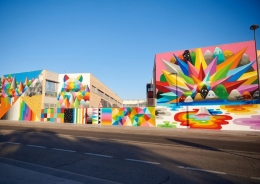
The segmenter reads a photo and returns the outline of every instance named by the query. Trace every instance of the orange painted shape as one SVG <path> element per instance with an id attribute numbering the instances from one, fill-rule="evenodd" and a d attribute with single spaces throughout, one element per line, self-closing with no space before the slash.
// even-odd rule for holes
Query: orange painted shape
<path id="1" fill-rule="evenodd" d="M 195 77 L 196 76 L 191 75 L 192 78 L 195 84 L 200 84 L 202 81 Z"/>
<path id="2" fill-rule="evenodd" d="M 237 66 L 243 55 L 247 49 L 247 47 L 245 47 L 245 48 L 241 50 L 235 54 L 231 57 L 229 58 L 225 61 L 217 66 L 217 71 L 221 70 L 224 67 L 232 63 L 231 68 L 230 66 L 230 70 L 235 69 Z"/>
<path id="3" fill-rule="evenodd" d="M 0 118 L 2 118 L 7 111 L 11 108 L 13 104 L 17 101 L 19 97 L 12 97 L 13 99 L 13 103 L 12 101 L 10 105 L 9 100 L 12 98 L 8 97 L 1 97 L 1 101 L 0 114 Z"/>

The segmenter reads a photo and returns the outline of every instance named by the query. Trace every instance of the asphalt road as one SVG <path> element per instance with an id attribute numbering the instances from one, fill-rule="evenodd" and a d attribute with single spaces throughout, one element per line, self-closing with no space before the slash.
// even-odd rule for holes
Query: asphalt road
<path id="1" fill-rule="evenodd" d="M 87 176 L 113 182 L 122 183 L 158 184 L 161 183 L 260 183 L 260 132 L 195 130 L 187 129 L 173 129 L 130 127 L 114 127 L 87 125 L 80 125 L 49 123 L 41 123 L 0 121 L 0 158 L 0 163 L 4 162 L 4 158 L 20 161 L 37 166 L 78 174 L 73 180 L 84 184 L 84 179 L 79 180 L 80 176 Z M 66 178 L 69 174 L 60 174 L 59 177 Z M 6 160 L 4 164 L 10 164 Z"/>

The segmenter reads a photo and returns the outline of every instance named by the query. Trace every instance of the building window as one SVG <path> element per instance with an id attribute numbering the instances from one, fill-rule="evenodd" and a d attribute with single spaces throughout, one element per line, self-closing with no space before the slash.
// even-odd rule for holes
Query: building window
<path id="1" fill-rule="evenodd" d="M 49 104 L 47 103 L 45 103 L 44 106 L 45 109 L 49 108 Z"/>
<path id="2" fill-rule="evenodd" d="M 96 93 L 96 87 L 92 85 L 91 91 L 95 93 Z"/>
<path id="3" fill-rule="evenodd" d="M 45 95 L 46 96 L 53 97 L 57 97 L 57 95 L 58 83 L 56 82 L 54 82 L 46 80 Z"/>

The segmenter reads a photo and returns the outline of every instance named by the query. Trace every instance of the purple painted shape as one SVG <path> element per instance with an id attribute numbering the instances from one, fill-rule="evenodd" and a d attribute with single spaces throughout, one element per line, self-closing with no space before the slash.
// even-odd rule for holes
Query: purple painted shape
<path id="1" fill-rule="evenodd" d="M 216 74 L 217 63 L 218 57 L 216 56 L 208 66 L 205 71 L 206 75 L 209 71 L 210 72 L 210 76 L 212 76 L 215 72 Z"/>
<path id="2" fill-rule="evenodd" d="M 234 123 L 238 125 L 241 125 L 250 126 L 250 129 L 255 129 L 260 130 L 260 115 L 253 115 L 249 118 L 240 118 L 233 120 L 233 124 Z"/>
<path id="3" fill-rule="evenodd" d="M 242 94 L 247 91 L 251 92 L 252 91 L 256 90 L 258 88 L 258 84 L 254 84 L 250 85 L 246 85 L 240 86 L 236 89 Z"/>
<path id="4" fill-rule="evenodd" d="M 227 81 L 231 76 L 227 77 L 223 79 L 216 81 L 212 83 L 211 82 L 211 87 L 214 91 L 214 88 L 218 85 Z"/>
<path id="5" fill-rule="evenodd" d="M 188 63 L 189 76 L 191 77 L 192 75 L 198 78 L 199 74 L 199 70 L 189 62 Z"/>
<path id="6" fill-rule="evenodd" d="M 176 91 L 178 92 L 177 93 L 178 96 L 181 96 L 183 93 L 183 91 L 177 87 L 177 88 L 178 89 L 176 90 L 176 87 L 172 87 L 166 86 L 166 88 L 170 90 L 172 92 L 176 94 Z"/>

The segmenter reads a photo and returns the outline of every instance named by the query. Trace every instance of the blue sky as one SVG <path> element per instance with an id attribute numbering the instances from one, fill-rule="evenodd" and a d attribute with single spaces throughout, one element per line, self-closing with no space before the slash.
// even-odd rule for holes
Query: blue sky
<path id="1" fill-rule="evenodd" d="M 46 0 L 42 1 L 32 0 L 28 1 L 0 0 L 0 75 L 44 69 L 59 73 L 86 73 L 90 72 L 116 93 L 123 99 L 146 99 L 146 83 L 151 81 L 154 57 L 156 53 L 237 42 L 253 40 L 253 32 L 248 28 L 254 23 L 260 25 L 260 0 L 170 0 L 139 0 L 135 1 L 119 0 L 69 0 Z M 260 27 L 257 31 L 257 46 L 260 50 Z"/>

